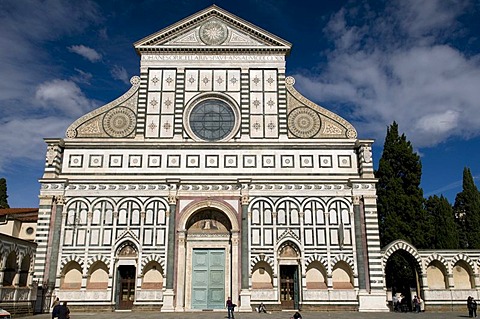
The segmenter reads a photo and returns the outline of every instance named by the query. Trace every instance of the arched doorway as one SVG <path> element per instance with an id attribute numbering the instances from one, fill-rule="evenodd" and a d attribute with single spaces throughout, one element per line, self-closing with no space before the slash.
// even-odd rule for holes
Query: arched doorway
<path id="1" fill-rule="evenodd" d="M 136 275 L 136 266 L 138 253 L 135 245 L 131 241 L 126 241 L 119 246 L 116 254 L 117 258 L 116 279 L 116 309 L 121 310 L 129 310 L 133 308 L 135 297 Z"/>
<path id="2" fill-rule="evenodd" d="M 279 246 L 278 253 L 280 282 L 279 288 L 280 302 L 283 309 L 299 309 L 300 295 L 300 279 L 301 277 L 300 260 L 301 255 L 297 245 L 290 241 L 286 241 Z"/>
<path id="3" fill-rule="evenodd" d="M 421 274 L 421 269 L 418 262 L 411 253 L 403 249 L 399 249 L 390 254 L 385 265 L 385 281 L 391 305 L 391 309 L 404 312 L 408 311 L 412 311 L 412 301 L 415 295 L 422 297 Z M 396 308 L 392 301 L 396 299 L 401 297 L 401 301 Z"/>
<path id="4" fill-rule="evenodd" d="M 177 233 L 178 237 L 177 272 L 176 311 L 191 310 L 207 310 L 224 309 L 226 297 L 231 297 L 235 304 L 238 299 L 238 282 L 240 269 L 238 261 L 238 225 L 235 214 L 232 208 L 220 202 L 210 202 L 201 202 L 185 210 L 180 220 Z"/>

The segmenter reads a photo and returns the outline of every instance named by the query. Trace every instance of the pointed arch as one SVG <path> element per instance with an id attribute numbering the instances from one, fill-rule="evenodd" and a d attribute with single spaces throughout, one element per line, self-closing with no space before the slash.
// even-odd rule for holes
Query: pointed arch
<path id="1" fill-rule="evenodd" d="M 301 248 L 302 246 L 300 242 L 300 241 L 295 238 L 291 237 L 284 237 L 284 238 L 278 241 L 276 246 L 275 249 L 277 256 L 278 260 L 282 258 L 281 253 L 282 253 L 282 249 L 286 247 L 286 246 L 290 246 L 295 252 L 297 256 L 290 256 L 293 258 L 298 258 L 300 261 L 302 257 L 303 256 Z M 287 259 L 290 259 L 289 256 L 286 256 Z"/>
<path id="2" fill-rule="evenodd" d="M 331 261 L 331 269 L 333 269 L 337 263 L 344 261 L 342 262 L 344 262 L 349 266 L 351 270 L 353 275 L 355 276 L 358 274 L 357 273 L 354 261 L 352 257 L 342 254 L 337 254 Z"/>
<path id="3" fill-rule="evenodd" d="M 126 246 L 131 243 L 133 246 L 132 248 L 134 249 L 138 257 L 139 249 L 139 247 L 141 247 L 139 240 L 130 230 L 125 230 L 127 231 L 124 231 L 116 242 L 113 250 L 117 255 L 125 245 Z"/>
<path id="4" fill-rule="evenodd" d="M 274 264 L 275 266 L 274 259 L 270 256 L 264 255 L 266 256 L 255 256 L 251 259 L 250 264 L 250 273 L 252 273 L 252 271 L 255 265 L 256 265 L 260 262 L 264 262 L 268 264 L 273 270 L 274 268 Z"/>
<path id="5" fill-rule="evenodd" d="M 165 260 L 163 259 L 158 255 L 148 255 L 142 259 L 141 266 L 141 273 L 144 273 L 145 269 L 146 266 L 151 262 L 157 262 L 162 268 L 162 275 L 165 275 Z"/>
<path id="6" fill-rule="evenodd" d="M 458 253 L 460 254 L 455 255 L 452 260 L 452 269 L 458 261 L 463 261 L 470 267 L 469 271 L 472 273 L 474 272 L 475 268 L 475 263 L 469 256 L 462 253 Z"/>
<path id="7" fill-rule="evenodd" d="M 93 264 L 99 261 L 104 263 L 109 269 L 110 267 L 110 259 L 103 255 L 97 254 L 99 255 L 92 256 L 88 259 L 86 264 L 86 268 L 90 269 Z"/>
<path id="8" fill-rule="evenodd" d="M 62 257 L 61 266 L 62 270 L 69 262 L 73 261 L 77 263 L 83 268 L 84 266 L 84 262 L 82 257 L 75 255 L 70 255 L 63 258 Z"/>
<path id="9" fill-rule="evenodd" d="M 76 290 L 81 288 L 82 284 L 82 280 L 84 273 L 83 262 L 80 264 L 81 258 L 77 256 L 69 256 L 62 261 L 61 277 L 60 286 L 61 289 Z"/>
<path id="10" fill-rule="evenodd" d="M 388 260 L 390 256 L 394 253 L 399 250 L 403 250 L 410 254 L 414 258 L 417 263 L 416 267 L 423 273 L 424 271 L 422 260 L 416 248 L 411 244 L 403 240 L 396 240 L 387 245 L 383 250 L 382 268 L 385 273 L 385 268 Z"/>
<path id="11" fill-rule="evenodd" d="M 323 256 L 316 254 L 312 255 L 311 255 L 305 259 L 305 268 L 307 268 L 309 264 L 316 261 L 323 265 L 327 271 L 330 267 L 329 266 L 328 260 Z"/>
<path id="12" fill-rule="evenodd" d="M 254 264 L 251 270 L 252 289 L 273 289 L 274 268 L 266 261 L 261 259 L 256 263 Z"/>
<path id="13" fill-rule="evenodd" d="M 444 266 L 447 271 L 447 272 L 451 272 L 451 268 L 452 266 L 450 262 L 448 261 L 441 255 L 436 252 L 424 259 L 425 267 L 427 268 L 432 262 L 437 261 Z"/>

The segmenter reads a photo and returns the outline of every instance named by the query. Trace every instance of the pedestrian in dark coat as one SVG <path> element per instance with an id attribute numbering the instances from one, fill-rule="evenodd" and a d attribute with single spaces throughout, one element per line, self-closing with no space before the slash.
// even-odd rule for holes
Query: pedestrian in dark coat
<path id="1" fill-rule="evenodd" d="M 476 301 L 472 296 L 471 301 L 472 315 L 473 317 L 477 317 L 477 305 Z"/>
<path id="2" fill-rule="evenodd" d="M 52 319 L 54 319 L 58 318 L 59 311 L 61 307 L 61 305 L 59 301 L 53 308 L 52 313 Z"/>
<path id="3" fill-rule="evenodd" d="M 467 307 L 469 315 L 469 317 L 473 317 L 472 299 L 472 298 L 470 295 L 467 299 Z"/>
<path id="4" fill-rule="evenodd" d="M 58 319 L 69 319 L 70 317 L 70 311 L 67 305 L 67 302 L 65 301 L 62 306 L 61 305 L 58 311 Z"/>

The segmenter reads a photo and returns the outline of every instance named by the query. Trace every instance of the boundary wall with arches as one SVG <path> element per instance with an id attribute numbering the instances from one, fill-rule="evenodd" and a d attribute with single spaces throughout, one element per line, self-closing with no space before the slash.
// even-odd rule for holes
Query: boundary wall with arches
<path id="1" fill-rule="evenodd" d="M 0 233 L 0 307 L 8 311 L 13 315 L 18 315 L 33 314 L 35 305 L 37 290 L 36 282 L 33 281 L 33 272 L 35 256 L 37 245 L 33 242 L 6 235 Z"/>
<path id="2" fill-rule="evenodd" d="M 403 251 L 410 255 L 415 264 L 411 265 L 416 269 L 418 276 L 418 285 L 416 293 L 420 295 L 425 304 L 425 310 L 442 311 L 465 311 L 467 298 L 471 296 L 477 299 L 480 297 L 480 250 L 437 250 L 417 249 L 406 241 L 398 240 L 389 244 L 382 249 L 382 268 L 385 276 L 386 265 L 389 258 L 398 251 Z M 387 299 L 391 302 L 391 292 L 387 290 Z"/>

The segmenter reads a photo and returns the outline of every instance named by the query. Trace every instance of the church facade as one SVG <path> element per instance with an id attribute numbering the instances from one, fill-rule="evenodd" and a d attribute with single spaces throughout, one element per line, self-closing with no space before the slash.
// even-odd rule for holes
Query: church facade
<path id="1" fill-rule="evenodd" d="M 35 277 L 45 288 L 46 296 L 68 301 L 70 306 L 103 309 L 157 309 L 168 312 L 224 309 L 226 299 L 230 296 L 240 311 L 250 311 L 262 301 L 270 309 L 337 309 L 368 311 L 387 311 L 383 253 L 380 246 L 371 147 L 373 140 L 358 139 L 356 129 L 343 118 L 312 102 L 295 90 L 295 79 L 286 76 L 286 57 L 290 51 L 290 43 L 217 7 L 212 6 L 134 43 L 140 58 L 140 74 L 131 79 L 131 88 L 119 98 L 79 118 L 67 129 L 65 138 L 46 138 L 47 148 L 45 171 L 41 181 Z"/>

